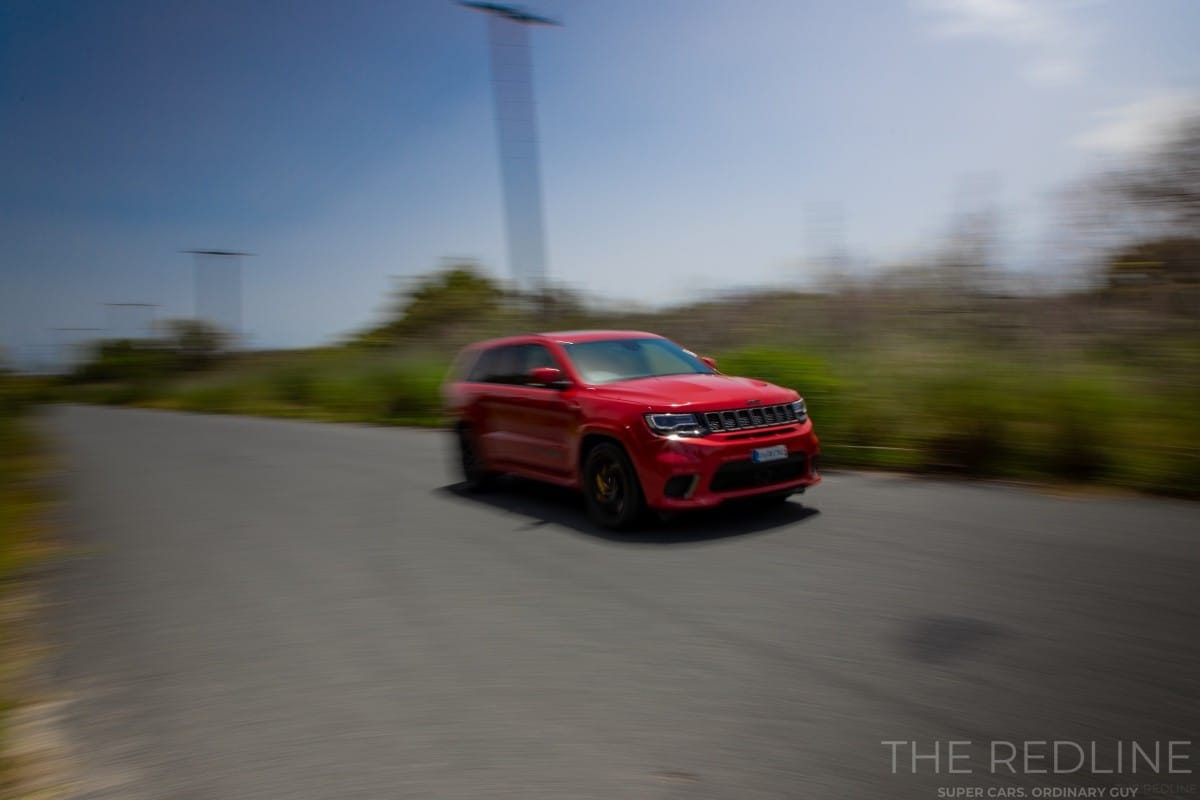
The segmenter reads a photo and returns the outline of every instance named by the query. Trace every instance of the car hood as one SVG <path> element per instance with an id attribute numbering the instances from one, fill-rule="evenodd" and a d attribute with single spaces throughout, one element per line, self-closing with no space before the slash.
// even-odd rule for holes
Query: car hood
<path id="1" fill-rule="evenodd" d="M 700 411 L 721 410 L 759 404 L 766 405 L 786 403 L 796 399 L 796 392 L 758 380 L 717 374 L 689 374 L 642 378 L 596 386 L 594 391 L 600 396 L 647 404 L 655 410 L 673 408 Z"/>

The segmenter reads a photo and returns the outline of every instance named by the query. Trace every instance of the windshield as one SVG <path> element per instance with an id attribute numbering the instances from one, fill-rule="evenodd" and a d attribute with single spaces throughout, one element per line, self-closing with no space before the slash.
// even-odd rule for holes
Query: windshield
<path id="1" fill-rule="evenodd" d="M 586 383 L 601 384 L 646 377 L 682 374 L 710 374 L 714 371 L 693 354 L 664 339 L 647 338 L 643 339 L 618 339 L 566 344 L 564 348 L 580 376 Z"/>

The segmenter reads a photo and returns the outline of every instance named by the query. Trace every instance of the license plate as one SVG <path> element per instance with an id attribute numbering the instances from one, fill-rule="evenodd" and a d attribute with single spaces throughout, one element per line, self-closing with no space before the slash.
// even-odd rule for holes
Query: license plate
<path id="1" fill-rule="evenodd" d="M 786 459 L 788 455 L 787 449 L 784 444 L 775 446 L 755 449 L 751 451 L 751 460 L 755 463 L 760 463 Z"/>

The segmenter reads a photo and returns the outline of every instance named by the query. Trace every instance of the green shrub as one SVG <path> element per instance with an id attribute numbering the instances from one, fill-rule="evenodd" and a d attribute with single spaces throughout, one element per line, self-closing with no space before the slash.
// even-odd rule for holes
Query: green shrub
<path id="1" fill-rule="evenodd" d="M 131 340 L 112 340 L 96 343 L 91 359 L 78 367 L 71 377 L 72 381 L 79 383 L 137 382 L 162 380 L 179 369 L 178 354 L 160 343 Z"/>
<path id="2" fill-rule="evenodd" d="M 1002 379 L 971 366 L 961 364 L 946 374 L 923 381 L 919 386 L 920 402 L 909 409 L 915 418 L 906 423 L 921 435 L 916 443 L 922 454 L 921 465 L 932 470 L 958 472 L 975 476 L 998 473 L 1009 458 L 1009 424 L 1011 409 Z"/>
<path id="3" fill-rule="evenodd" d="M 269 383 L 274 397 L 282 402 L 292 405 L 302 406 L 311 402 L 315 383 L 313 371 L 309 366 L 290 365 L 274 370 L 269 377 Z"/>
<path id="4" fill-rule="evenodd" d="M 236 411 L 245 393 L 236 383 L 211 383 L 193 387 L 179 393 L 176 398 L 177 406 L 183 410 L 205 413 L 228 413 Z"/>
<path id="5" fill-rule="evenodd" d="M 1049 470 L 1054 476 L 1074 480 L 1088 480 L 1101 477 L 1110 470 L 1110 451 L 1118 444 L 1114 440 L 1114 430 L 1128 409 L 1123 408 L 1112 390 L 1101 381 L 1094 378 L 1069 377 L 1046 380 L 1036 388 L 1044 405 L 1039 410 L 1051 431 L 1045 449 Z"/>
<path id="6" fill-rule="evenodd" d="M 383 418 L 397 421 L 436 420 L 440 414 L 441 398 L 439 390 L 447 368 L 444 364 L 433 362 L 407 362 L 376 371 L 370 377 L 370 382 L 384 399 Z"/>

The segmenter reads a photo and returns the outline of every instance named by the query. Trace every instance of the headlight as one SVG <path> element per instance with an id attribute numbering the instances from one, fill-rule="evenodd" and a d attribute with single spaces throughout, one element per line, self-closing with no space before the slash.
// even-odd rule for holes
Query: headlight
<path id="1" fill-rule="evenodd" d="M 644 415 L 648 427 L 655 433 L 661 435 L 702 436 L 708 433 L 695 414 L 687 413 L 653 413 Z"/>
<path id="2" fill-rule="evenodd" d="M 795 413 L 798 422 L 804 422 L 807 418 L 807 412 L 805 400 L 801 399 L 792 403 L 792 407 Z"/>

